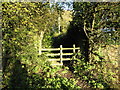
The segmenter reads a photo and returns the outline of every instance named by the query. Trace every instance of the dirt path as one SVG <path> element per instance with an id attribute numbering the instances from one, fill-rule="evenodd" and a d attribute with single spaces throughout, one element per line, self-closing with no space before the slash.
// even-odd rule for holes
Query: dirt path
<path id="1" fill-rule="evenodd" d="M 76 77 L 75 76 L 71 71 L 63 69 L 62 69 L 59 71 L 58 72 L 61 76 L 62 77 L 69 78 L 67 79 L 74 78 L 77 82 L 77 84 L 76 85 L 81 87 L 82 88 L 90 88 L 90 87 L 87 83 L 86 81 L 81 80 Z M 63 72 L 64 72 L 64 73 L 63 74 Z"/>

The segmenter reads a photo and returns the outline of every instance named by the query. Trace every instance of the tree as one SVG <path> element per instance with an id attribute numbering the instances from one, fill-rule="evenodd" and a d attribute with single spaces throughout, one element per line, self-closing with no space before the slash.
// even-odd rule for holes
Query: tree
<path id="1" fill-rule="evenodd" d="M 69 32 L 68 30 L 68 33 L 75 32 L 77 33 L 76 39 L 78 39 L 80 47 L 81 47 L 81 49 L 83 48 L 82 52 L 85 56 L 87 61 L 89 61 L 91 57 L 91 53 L 95 48 L 98 43 L 99 43 L 100 37 L 104 36 L 102 35 L 104 31 L 105 27 L 106 28 L 110 30 L 113 30 L 118 31 L 119 25 L 119 4 L 120 4 L 119 2 L 113 3 L 105 2 L 101 3 L 95 2 L 74 2 L 73 5 L 73 21 L 71 23 L 72 27 L 71 25 Z M 79 32 L 79 36 L 78 34 Z M 87 58 L 88 57 L 90 58 Z"/>
<path id="2" fill-rule="evenodd" d="M 18 75 L 20 71 L 22 74 L 22 72 L 26 71 L 26 75 L 27 74 L 35 72 L 38 72 L 38 66 L 40 69 L 41 62 L 44 62 L 38 58 L 38 50 L 41 49 L 42 45 L 42 40 L 44 35 L 51 30 L 51 28 L 55 23 L 57 20 L 57 16 L 58 14 L 56 9 L 54 8 L 50 8 L 49 3 L 35 2 L 37 3 L 23 2 L 22 3 L 18 2 L 14 3 L 10 2 L 9 3 L 5 2 L 3 4 L 2 2 L 3 10 L 3 17 L 2 21 L 3 23 L 3 43 L 3 71 L 4 81 L 5 86 L 10 87 L 9 81 L 10 82 L 12 81 L 13 84 L 10 84 L 17 87 L 14 82 L 17 82 L 13 80 L 9 80 L 12 79 L 8 77 L 11 77 L 15 72 L 17 76 Z M 24 73 L 23 73 L 21 77 L 20 79 L 22 79 L 23 76 L 24 78 Z M 19 68 L 15 68 L 15 66 L 19 66 Z M 15 80 L 20 80 L 16 78 L 15 78 Z M 37 66 L 37 70 L 35 70 L 36 68 Z M 26 80 L 25 82 L 27 83 Z M 23 85 L 18 85 L 21 86 Z M 20 84 L 22 84 L 21 82 Z M 19 70 L 16 70 L 17 69 Z M 24 71 L 23 70 L 24 68 Z"/>

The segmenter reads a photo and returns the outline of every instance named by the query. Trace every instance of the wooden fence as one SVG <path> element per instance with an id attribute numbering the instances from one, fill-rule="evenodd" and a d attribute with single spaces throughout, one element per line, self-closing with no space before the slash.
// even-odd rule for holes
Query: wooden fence
<path id="1" fill-rule="evenodd" d="M 63 48 L 62 44 L 61 46 L 60 44 L 60 48 L 48 48 L 42 49 L 42 53 L 45 52 L 50 52 L 59 51 L 59 54 L 58 52 L 56 53 L 47 53 L 46 56 L 51 57 L 49 56 L 56 57 L 54 56 L 59 56 L 59 58 L 50 58 L 47 60 L 52 61 L 58 61 L 61 63 L 58 65 L 63 65 L 63 61 L 73 60 L 77 57 L 75 57 L 76 49 L 78 52 L 80 48 L 79 47 L 75 47 L 75 43 L 73 46 L 73 48 Z M 62 56 L 73 56 L 73 58 L 65 58 Z M 64 50 L 69 51 L 71 50 L 73 52 L 65 53 L 63 52 Z"/>

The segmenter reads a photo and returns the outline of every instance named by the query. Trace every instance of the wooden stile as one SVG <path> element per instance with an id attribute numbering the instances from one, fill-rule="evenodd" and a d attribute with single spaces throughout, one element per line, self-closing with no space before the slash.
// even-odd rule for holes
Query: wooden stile
<path id="1" fill-rule="evenodd" d="M 63 65 L 63 61 L 73 60 L 71 59 L 75 60 L 75 56 L 72 57 L 74 58 L 64 58 L 63 56 L 75 55 L 77 49 L 78 51 L 80 48 L 75 46 L 75 45 L 74 43 L 73 48 L 63 48 L 61 44 L 60 47 L 61 48 L 46 48 L 42 49 L 42 52 L 46 52 L 51 51 L 49 52 L 55 51 L 59 51 L 59 53 L 49 53 L 45 55 L 51 58 L 48 59 L 48 61 L 60 61 L 60 65 Z M 67 53 L 63 53 L 64 50 L 71 50 L 74 52 Z M 61 56 L 58 58 L 52 58 L 52 56 Z M 57 65 L 59 64 L 55 64 L 53 65 Z"/>

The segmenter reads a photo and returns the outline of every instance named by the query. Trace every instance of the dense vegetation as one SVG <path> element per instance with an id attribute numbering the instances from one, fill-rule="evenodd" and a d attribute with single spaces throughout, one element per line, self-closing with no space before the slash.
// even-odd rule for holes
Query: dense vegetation
<path id="1" fill-rule="evenodd" d="M 6 89 L 10 88 L 14 89 L 19 88 L 25 89 L 29 88 L 59 88 L 65 90 L 73 88 L 103 88 L 101 89 L 119 88 L 118 73 L 118 54 L 115 58 L 107 58 L 107 54 L 104 54 L 107 49 L 112 47 L 114 48 L 118 48 L 120 43 L 119 42 L 119 37 L 120 31 L 119 33 L 120 28 L 119 21 L 120 20 L 119 15 L 120 3 L 102 3 L 78 2 L 80 3 L 74 2 L 73 5 L 73 11 L 66 11 L 62 10 L 59 4 L 55 4 L 51 5 L 51 4 L 47 2 L 42 3 L 42 2 L 37 3 L 24 2 L 8 3 L 4 2 L 6 3 L 2 3 L 3 8 L 2 11 L 3 15 L 2 19 L 3 25 L 2 31 L 3 37 L 2 45 L 3 43 L 3 64 L 2 62 L 3 68 L 3 88 Z M 61 43 L 65 47 L 70 47 L 74 44 L 80 48 L 80 52 L 77 53 L 77 57 L 76 62 L 70 62 L 67 67 L 63 66 L 59 67 L 51 66 L 51 63 L 47 61 L 48 57 L 44 54 L 41 55 L 41 48 L 44 47 L 48 48 L 49 47 L 58 47 Z M 69 20 L 65 19 L 72 13 L 72 17 L 69 17 Z M 113 53 L 116 50 L 114 49 Z"/>

